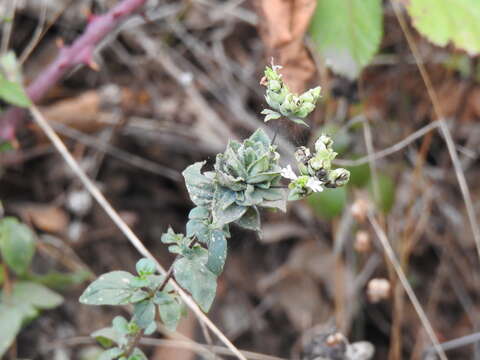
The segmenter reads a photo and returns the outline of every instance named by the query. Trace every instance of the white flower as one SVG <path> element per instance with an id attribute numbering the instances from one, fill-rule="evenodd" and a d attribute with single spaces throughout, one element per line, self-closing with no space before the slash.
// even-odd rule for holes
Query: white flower
<path id="1" fill-rule="evenodd" d="M 291 165 L 286 166 L 288 167 L 282 169 L 280 173 L 282 177 L 292 180 L 296 180 L 298 178 L 296 174 L 294 172 L 291 167 Z"/>
<path id="2" fill-rule="evenodd" d="M 321 192 L 323 191 L 322 182 L 321 183 L 318 179 L 311 177 L 310 177 L 307 182 L 307 187 L 311 189 L 314 192 Z"/>

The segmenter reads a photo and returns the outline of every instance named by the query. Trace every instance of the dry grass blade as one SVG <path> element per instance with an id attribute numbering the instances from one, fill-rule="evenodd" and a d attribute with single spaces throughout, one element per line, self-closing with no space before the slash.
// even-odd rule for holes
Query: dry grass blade
<path id="1" fill-rule="evenodd" d="M 438 118 L 440 130 L 446 143 L 448 151 L 452 161 L 457 179 L 466 207 L 468 217 L 472 231 L 476 246 L 478 255 L 480 261 L 480 229 L 477 222 L 475 211 L 466 179 L 452 137 L 447 125 L 441 109 L 438 97 L 434 89 L 429 75 L 421 59 L 420 53 L 410 33 L 404 15 L 396 1 L 390 0 L 396 16 L 407 41 L 421 75 L 434 109 L 435 114 Z"/>
<path id="2" fill-rule="evenodd" d="M 30 111 L 34 120 L 53 144 L 65 161 L 80 180 L 87 190 L 103 209 L 111 219 L 141 255 L 154 261 L 158 270 L 162 274 L 166 274 L 165 270 L 158 262 L 128 226 L 95 185 L 85 173 L 47 121 L 35 106 L 31 106 Z M 185 304 L 193 311 L 200 321 L 204 322 L 209 329 L 227 346 L 238 359 L 246 360 L 245 356 L 240 352 L 200 309 L 193 299 L 172 279 L 169 282 L 180 295 Z"/>
<path id="3" fill-rule="evenodd" d="M 390 244 L 385 233 L 375 218 L 372 212 L 369 211 L 368 218 L 386 254 L 394 268 L 395 271 L 413 306 L 419 317 L 421 322 L 434 346 L 434 347 L 441 360 L 447 360 L 446 354 L 442 348 L 430 322 L 427 317 L 420 303 L 408 281 Z"/>
<path id="4" fill-rule="evenodd" d="M 404 139 L 389 147 L 366 156 L 353 160 L 335 160 L 335 164 L 341 166 L 356 166 L 361 165 L 367 163 L 371 160 L 376 160 L 390 155 L 401 150 L 416 140 L 420 138 L 431 131 L 439 126 L 439 121 L 434 121 L 427 125 L 414 132 L 408 136 Z"/>

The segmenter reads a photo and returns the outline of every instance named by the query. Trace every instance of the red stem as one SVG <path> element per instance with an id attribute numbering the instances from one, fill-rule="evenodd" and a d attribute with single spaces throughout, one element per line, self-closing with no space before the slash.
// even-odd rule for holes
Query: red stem
<path id="1" fill-rule="evenodd" d="M 133 13 L 146 3 L 146 0 L 124 0 L 105 14 L 91 17 L 89 22 L 83 34 L 74 41 L 72 45 L 63 47 L 57 57 L 27 88 L 27 94 L 34 103 L 40 101 L 50 88 L 54 86 L 64 75 L 67 72 L 77 65 L 84 64 L 93 66 L 93 53 L 97 44 L 117 26 Z M 15 135 L 15 130 L 20 124 L 24 114 L 23 110 L 18 108 L 10 108 L 0 120 L 0 140 L 12 140 Z"/>

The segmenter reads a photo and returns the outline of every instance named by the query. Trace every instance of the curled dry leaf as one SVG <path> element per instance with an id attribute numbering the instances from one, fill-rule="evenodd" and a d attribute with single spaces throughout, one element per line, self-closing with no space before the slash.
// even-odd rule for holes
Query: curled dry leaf
<path id="1" fill-rule="evenodd" d="M 310 81 L 315 72 L 315 65 L 307 50 L 304 45 L 304 35 L 307 30 L 316 6 L 316 0 L 263 0 L 254 2 L 261 19 L 259 25 L 260 34 L 267 48 L 267 52 L 268 56 L 273 57 L 276 64 L 283 65 L 282 74 L 286 83 L 292 91 L 299 93 L 304 91 L 308 82 Z"/>

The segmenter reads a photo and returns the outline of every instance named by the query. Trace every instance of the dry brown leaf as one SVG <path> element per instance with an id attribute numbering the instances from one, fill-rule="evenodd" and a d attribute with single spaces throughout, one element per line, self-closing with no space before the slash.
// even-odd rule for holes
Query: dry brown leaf
<path id="1" fill-rule="evenodd" d="M 22 217 L 27 219 L 39 229 L 46 232 L 53 233 L 60 233 L 64 232 L 69 222 L 69 218 L 64 210 L 54 205 L 44 204 L 25 204 L 19 210 L 22 215 Z"/>
<path id="2" fill-rule="evenodd" d="M 292 91 L 299 93 L 304 91 L 316 70 L 315 65 L 304 45 L 304 35 L 307 30 L 316 6 L 316 0 L 263 0 L 254 2 L 261 19 L 259 25 L 260 34 L 267 48 L 267 55 L 274 58 L 275 63 L 283 66 L 282 73 L 287 84 Z"/>

